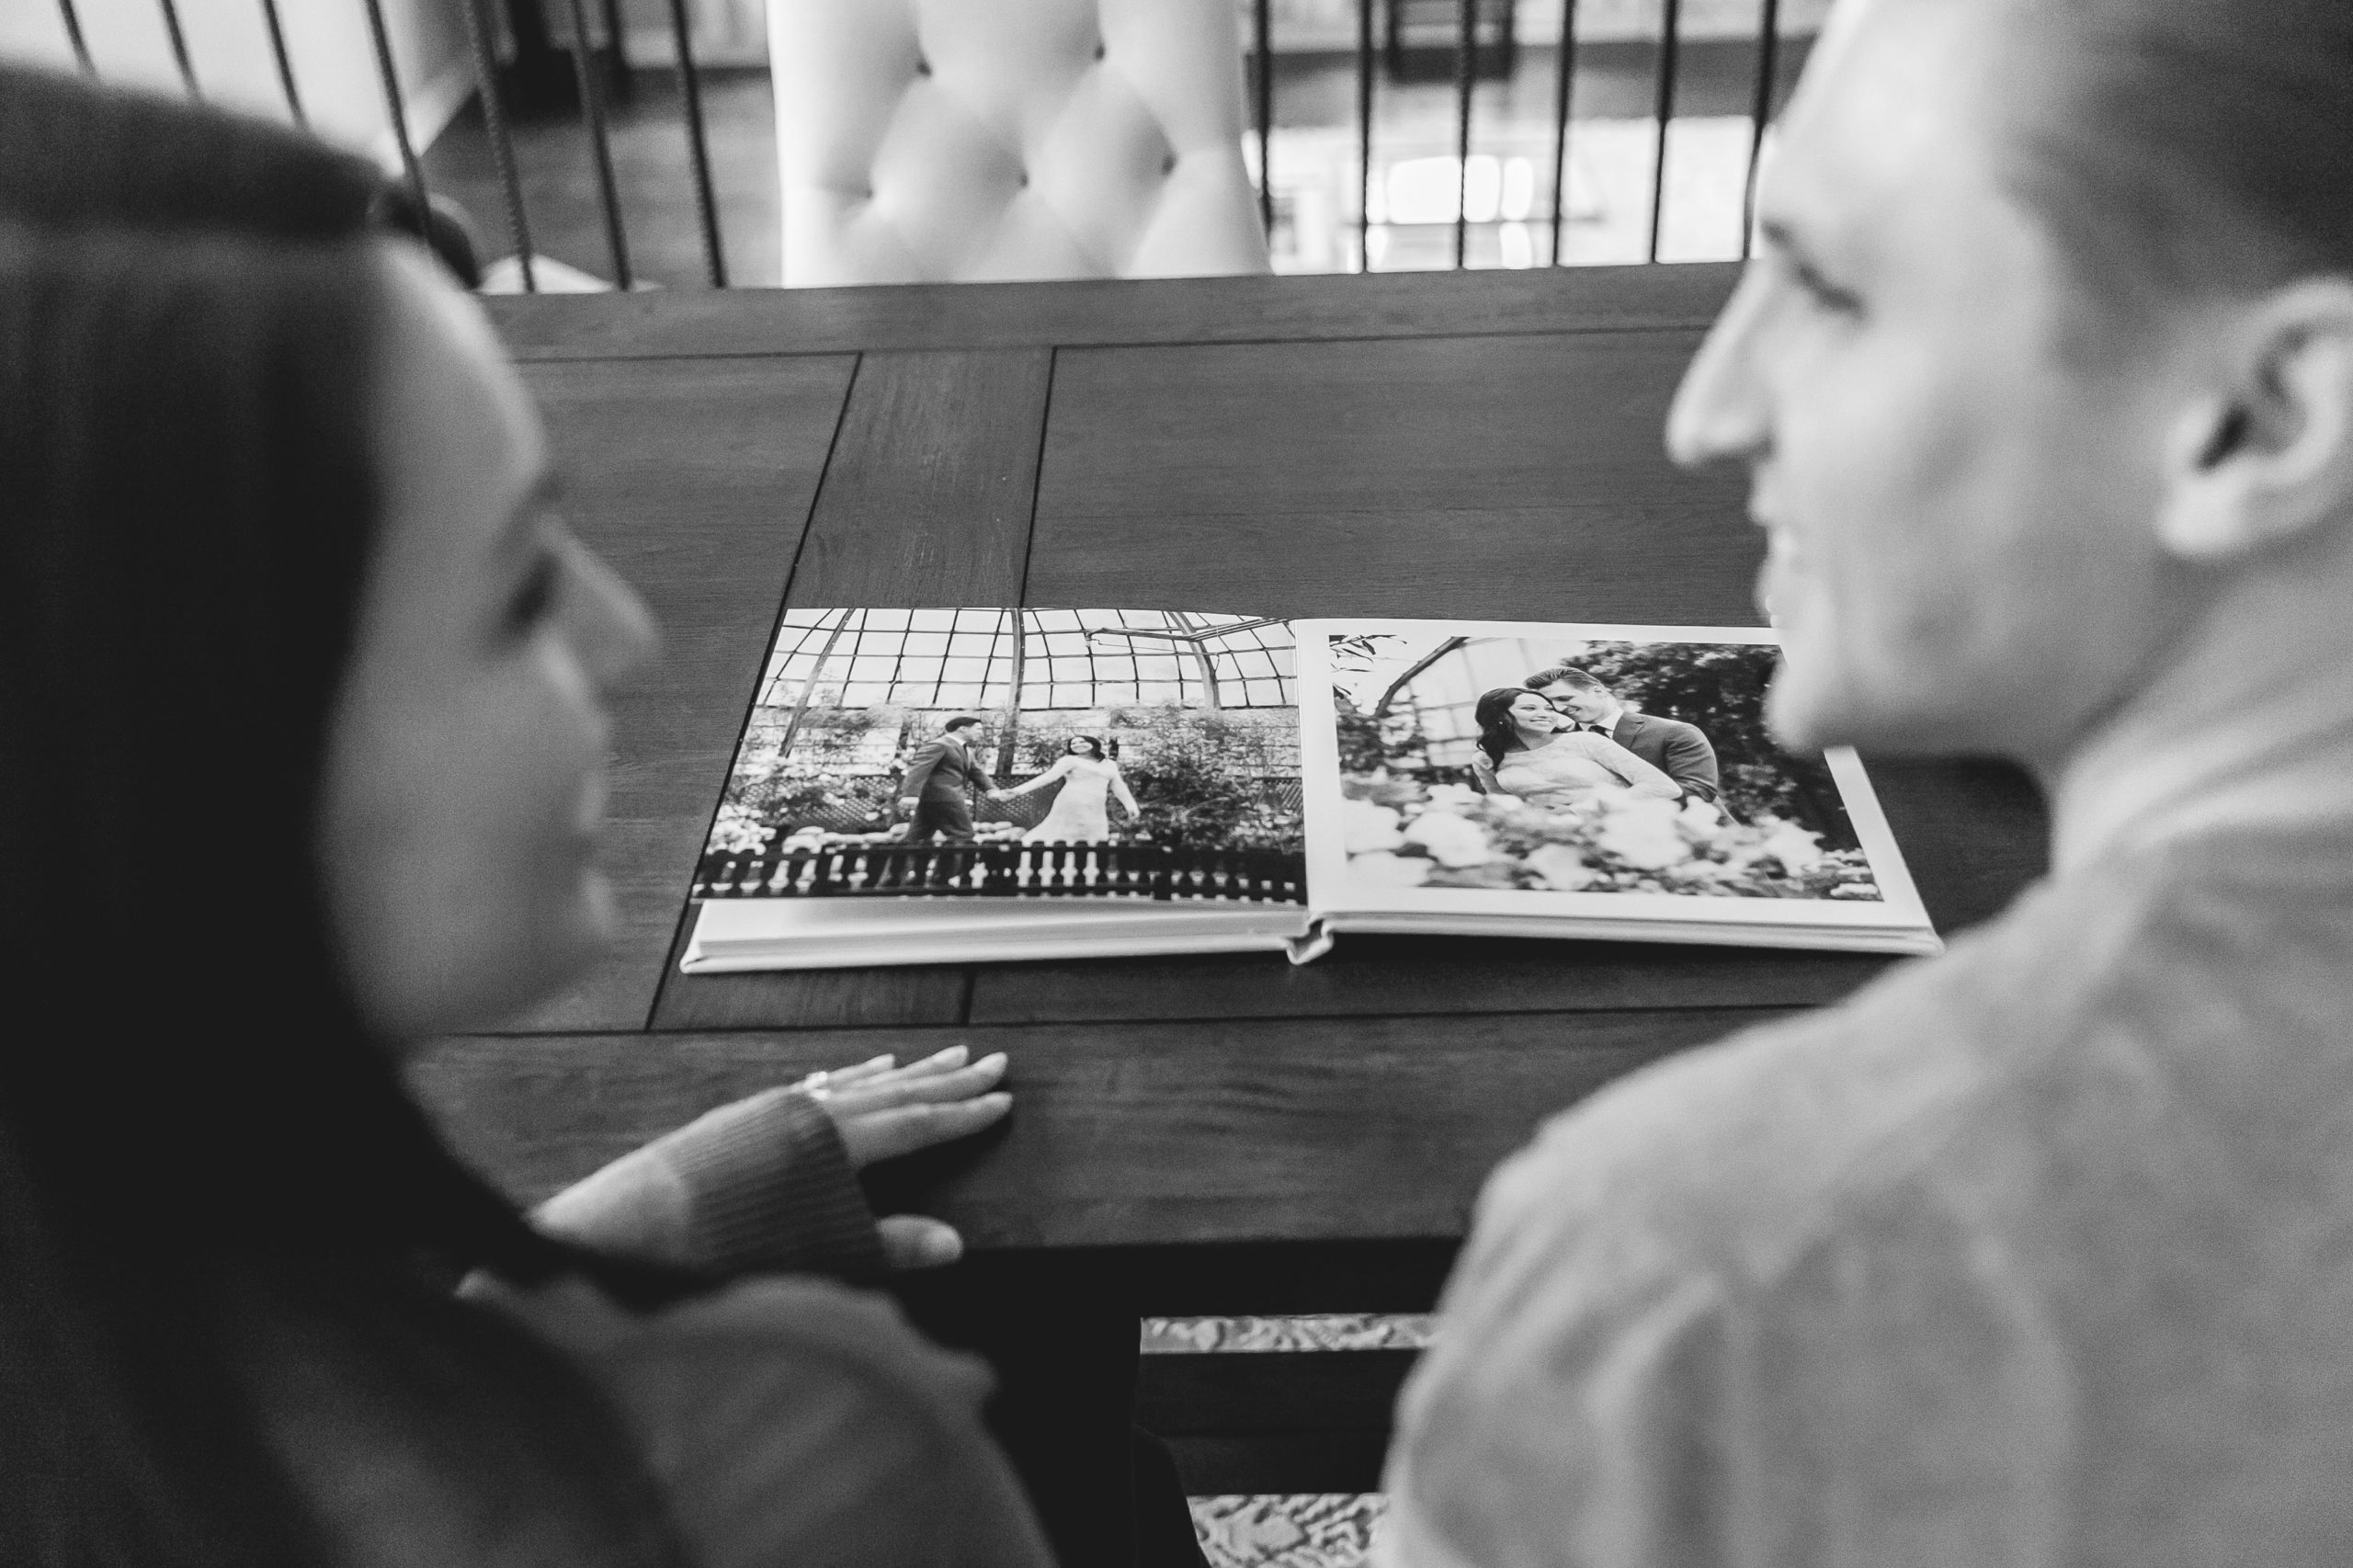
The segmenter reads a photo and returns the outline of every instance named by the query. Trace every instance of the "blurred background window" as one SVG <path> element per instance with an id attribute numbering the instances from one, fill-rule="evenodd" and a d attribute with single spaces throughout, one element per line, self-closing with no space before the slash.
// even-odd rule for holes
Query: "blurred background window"
<path id="1" fill-rule="evenodd" d="M 1032 92 L 1062 95 L 1082 125 L 1116 127 L 1128 154 L 1188 119 L 1182 91 L 1231 98 L 1233 78 L 1198 70 L 1161 84 L 1170 48 L 1150 31 L 1174 15 L 1228 9 L 1242 98 L 1235 150 L 1265 245 L 1165 246 L 1158 270 L 1346 272 L 1732 259 L 1743 255 L 1758 119 L 1779 108 L 1819 31 L 1825 0 L 1035 0 L 1040 14 L 1094 15 L 1102 42 L 1146 40 L 1128 59 L 1037 72 Z M 377 156 L 393 177 L 464 216 L 492 289 L 774 285 L 786 278 L 778 106 L 769 0 L 12 0 L 0 6 L 0 52 L 292 119 Z M 1038 234 L 1076 229 L 1072 243 L 1015 246 L 972 276 L 1138 276 L 1154 202 L 1153 169 L 1089 173 L 1022 166 L 1030 153 L 1051 166 L 1054 139 L 1031 127 L 1008 138 L 1006 210 L 1029 211 L 1059 178 L 1063 217 L 1040 219 Z M 828 0 L 840 16 L 893 18 L 912 39 L 919 9 L 904 0 Z M 810 11 L 806 0 L 775 0 L 779 17 Z M 898 280 L 868 256 L 866 280 Z"/>

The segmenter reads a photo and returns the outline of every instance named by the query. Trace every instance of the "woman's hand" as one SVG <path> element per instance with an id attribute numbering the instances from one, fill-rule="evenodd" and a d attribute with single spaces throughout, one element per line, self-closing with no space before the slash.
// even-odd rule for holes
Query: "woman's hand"
<path id="1" fill-rule="evenodd" d="M 1007 1066 L 1005 1053 L 997 1052 L 970 1062 L 968 1048 L 958 1045 L 901 1068 L 889 1053 L 847 1068 L 814 1074 L 797 1085 L 828 1111 L 855 1169 L 973 1134 L 1001 1119 L 1011 1107 L 1010 1095 L 997 1088 Z M 892 1215 L 878 1221 L 885 1257 L 894 1268 L 934 1267 L 954 1262 L 963 1251 L 961 1236 L 946 1222 L 922 1215 Z"/>

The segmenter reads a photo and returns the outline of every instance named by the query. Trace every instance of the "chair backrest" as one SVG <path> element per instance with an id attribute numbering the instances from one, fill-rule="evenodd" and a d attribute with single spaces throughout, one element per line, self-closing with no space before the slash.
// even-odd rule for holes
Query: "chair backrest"
<path id="1" fill-rule="evenodd" d="M 1267 248 L 1241 153 L 1242 79 L 1233 0 L 768 0 L 787 286 L 1252 273 L 1268 270 Z"/>

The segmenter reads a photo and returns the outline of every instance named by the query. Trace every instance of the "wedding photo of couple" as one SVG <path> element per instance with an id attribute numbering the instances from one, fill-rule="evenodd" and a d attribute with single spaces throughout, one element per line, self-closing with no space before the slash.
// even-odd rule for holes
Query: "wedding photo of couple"
<path id="1" fill-rule="evenodd" d="M 963 714 L 947 720 L 938 737 L 915 752 L 898 784 L 899 835 L 904 842 L 970 840 L 978 835 L 970 806 L 974 793 L 1000 805 L 1053 789 L 1050 805 L 1040 821 L 1017 835 L 1024 843 L 1099 843 L 1114 837 L 1108 803 L 1116 799 L 1131 831 L 1143 812 L 1104 739 L 1088 733 L 1071 736 L 1061 757 L 1043 772 L 1016 787 L 995 788 L 975 755 L 990 742 L 989 726 L 984 719 Z"/>
<path id="2" fill-rule="evenodd" d="M 1529 674 L 1519 686 L 1493 688 L 1481 696 L 1472 710 L 1480 733 L 1471 766 L 1474 783 L 1483 794 L 1511 797 L 1540 807 L 1571 803 L 1598 790 L 1623 789 L 1642 797 L 1719 803 L 1722 792 L 1715 748 L 1697 725 L 1630 710 L 1609 687 L 1584 669 L 1561 665 Z"/>
<path id="3" fill-rule="evenodd" d="M 1096 887 L 1112 869 L 1209 870 L 1244 857 L 1303 855 L 1293 634 L 1285 621 L 1221 613 L 1154 609 L 790 608 L 786 612 L 706 848 L 697 884 L 812 896 L 857 894 L 956 881 L 956 892 L 1049 869 L 1058 891 Z M 804 868 L 811 857 L 824 858 L 825 875 Z"/>
<path id="4" fill-rule="evenodd" d="M 1364 886 L 1545 893 L 1629 893 L 1875 901 L 1881 896 L 1836 780 L 1824 759 L 1785 754 L 1766 732 L 1762 699 L 1779 654 L 1769 632 L 1711 629 L 1711 642 L 1568 642 L 1555 636 L 1454 636 L 1381 631 L 1331 638 L 1330 658 L 1350 878 Z"/>

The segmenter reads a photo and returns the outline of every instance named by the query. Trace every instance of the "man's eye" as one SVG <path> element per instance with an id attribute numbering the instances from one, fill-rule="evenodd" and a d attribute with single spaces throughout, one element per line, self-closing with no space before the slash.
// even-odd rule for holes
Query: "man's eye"
<path id="1" fill-rule="evenodd" d="M 1863 301 L 1856 293 L 1833 283 L 1810 266 L 1799 262 L 1792 267 L 1792 273 L 1800 288 L 1817 307 L 1841 315 L 1860 315 Z"/>
<path id="2" fill-rule="evenodd" d="M 543 552 L 537 557 L 509 599 L 506 611 L 507 628 L 517 633 L 529 632 L 546 618 L 554 605 L 560 580 L 561 565 L 552 553 Z"/>

